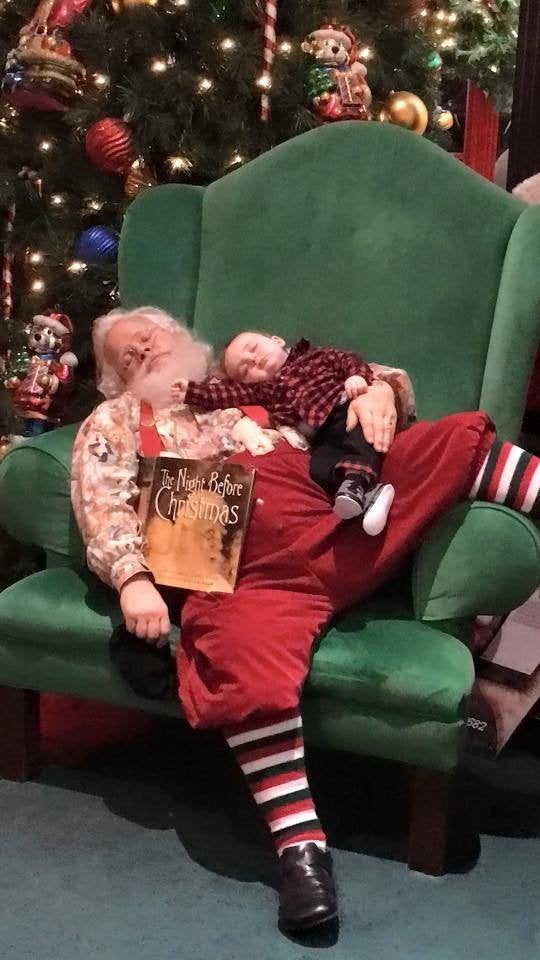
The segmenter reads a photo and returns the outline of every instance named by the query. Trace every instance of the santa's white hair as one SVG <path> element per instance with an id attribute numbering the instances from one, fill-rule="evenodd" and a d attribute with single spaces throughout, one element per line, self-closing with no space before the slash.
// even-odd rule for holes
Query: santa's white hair
<path id="1" fill-rule="evenodd" d="M 117 308 L 97 318 L 94 322 L 92 330 L 93 346 L 97 369 L 97 389 L 108 399 L 112 399 L 121 395 L 126 389 L 126 385 L 105 355 L 105 341 L 112 327 L 121 321 L 141 318 L 172 332 L 183 355 L 182 369 L 178 371 L 178 376 L 194 380 L 200 380 L 207 374 L 213 351 L 210 346 L 198 340 L 196 335 L 164 311 L 152 306 L 143 306 L 138 308 L 130 309 Z"/>

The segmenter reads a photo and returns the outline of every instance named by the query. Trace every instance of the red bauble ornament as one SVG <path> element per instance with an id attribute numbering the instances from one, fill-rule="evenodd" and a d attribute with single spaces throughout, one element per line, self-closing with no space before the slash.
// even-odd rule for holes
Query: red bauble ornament
<path id="1" fill-rule="evenodd" d="M 66 28 L 78 16 L 83 13 L 90 4 L 92 0 L 56 0 L 47 19 L 47 23 L 50 28 Z"/>
<path id="2" fill-rule="evenodd" d="M 134 159 L 132 152 L 131 132 L 129 127 L 121 120 L 114 118 L 104 118 L 91 126 L 87 132 L 85 140 L 85 146 L 88 157 L 101 172 L 126 174 Z"/>

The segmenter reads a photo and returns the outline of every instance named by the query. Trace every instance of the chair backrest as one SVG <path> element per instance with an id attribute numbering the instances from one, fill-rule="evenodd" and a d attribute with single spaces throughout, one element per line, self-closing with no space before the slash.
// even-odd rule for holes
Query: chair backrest
<path id="1" fill-rule="evenodd" d="M 428 141 L 390 125 L 352 122 L 328 125 L 284 143 L 204 190 L 174 184 L 144 192 L 129 208 L 122 233 L 120 251 L 120 289 L 125 305 L 153 303 L 194 325 L 199 333 L 217 346 L 239 329 L 256 329 L 357 350 L 368 359 L 407 368 L 416 387 L 420 417 L 429 418 L 464 409 L 488 408 L 504 434 L 516 436 L 538 335 L 540 315 L 540 208 L 529 208 L 476 175 Z"/>

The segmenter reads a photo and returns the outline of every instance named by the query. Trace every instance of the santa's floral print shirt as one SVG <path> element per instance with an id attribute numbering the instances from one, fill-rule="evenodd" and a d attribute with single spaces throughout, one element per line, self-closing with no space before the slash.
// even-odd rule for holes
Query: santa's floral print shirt
<path id="1" fill-rule="evenodd" d="M 140 572 L 149 573 L 142 551 L 142 530 L 135 510 L 139 492 L 137 485 L 139 450 L 139 432 L 140 402 L 128 392 L 118 398 L 102 403 L 81 426 L 73 449 L 71 489 L 73 509 L 85 545 L 88 566 L 106 583 L 119 590 L 128 579 Z M 155 412 L 155 421 L 164 449 L 187 458 L 224 458 L 242 449 L 242 445 L 233 439 L 233 427 L 243 416 L 237 409 L 198 413 L 182 405 L 169 409 Z"/>
<path id="2" fill-rule="evenodd" d="M 105 583 L 119 590 L 128 579 L 141 572 L 149 573 L 143 554 L 143 536 L 136 509 L 139 492 L 137 484 L 140 450 L 139 446 L 140 402 L 127 391 L 121 397 L 102 403 L 81 426 L 74 445 L 72 465 L 71 492 L 74 513 L 85 545 L 88 567 Z M 234 427 L 243 416 L 241 410 L 233 409 L 199 412 L 182 404 L 153 413 L 164 450 L 186 458 L 203 459 L 222 459 L 243 449 L 243 444 L 234 438 Z M 371 364 L 376 379 L 388 381 L 394 390 L 398 415 L 398 429 L 403 428 L 414 416 L 414 396 L 410 380 L 404 371 Z M 279 432 L 291 444 L 305 449 L 306 441 L 294 428 L 286 427 Z M 276 431 L 268 431 L 274 442 L 280 438 Z"/>

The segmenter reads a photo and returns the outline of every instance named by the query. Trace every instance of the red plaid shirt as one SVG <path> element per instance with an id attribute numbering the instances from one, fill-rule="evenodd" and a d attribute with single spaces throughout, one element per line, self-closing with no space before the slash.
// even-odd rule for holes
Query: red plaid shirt
<path id="1" fill-rule="evenodd" d="M 184 402 L 209 410 L 250 405 L 263 406 L 270 412 L 277 423 L 285 425 L 296 425 L 300 421 L 318 429 L 338 403 L 344 391 L 344 381 L 355 374 L 364 377 L 369 385 L 373 382 L 374 376 L 368 364 L 355 354 L 330 348 L 311 348 L 308 340 L 302 339 L 291 350 L 283 366 L 275 377 L 258 383 L 244 383 L 226 379 L 207 379 L 199 383 L 189 382 Z"/>

